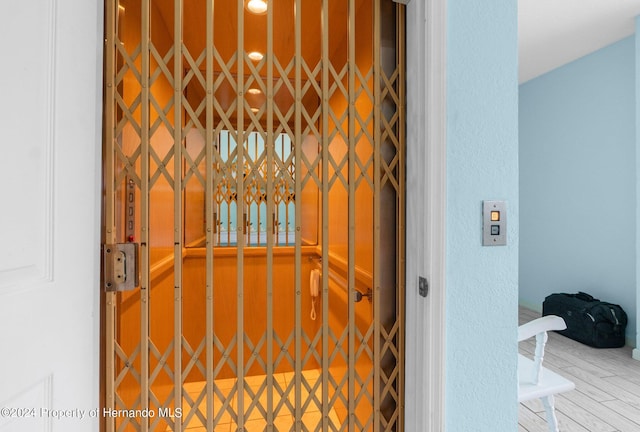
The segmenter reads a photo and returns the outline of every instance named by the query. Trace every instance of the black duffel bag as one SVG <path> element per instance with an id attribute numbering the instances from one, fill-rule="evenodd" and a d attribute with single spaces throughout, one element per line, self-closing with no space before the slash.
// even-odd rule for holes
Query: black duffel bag
<path id="1" fill-rule="evenodd" d="M 575 294 L 558 293 L 547 296 L 543 303 L 543 316 L 550 315 L 555 315 L 563 317 L 568 329 L 557 332 L 572 339 L 596 348 L 617 348 L 625 345 L 625 331 L 627 323 L 627 316 L 623 309 L 618 305 L 600 301 L 585 293 L 581 292 Z"/>

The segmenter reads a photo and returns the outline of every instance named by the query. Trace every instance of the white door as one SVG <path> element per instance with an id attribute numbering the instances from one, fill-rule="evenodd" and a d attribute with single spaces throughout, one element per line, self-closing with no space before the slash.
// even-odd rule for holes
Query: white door
<path id="1" fill-rule="evenodd" d="M 99 1 L 73 0 L 32 0 L 4 2 L 0 19 L 0 51 L 3 55 L 0 76 L 0 431 L 98 431 L 99 359 L 99 266 L 101 118 L 102 6 Z"/>

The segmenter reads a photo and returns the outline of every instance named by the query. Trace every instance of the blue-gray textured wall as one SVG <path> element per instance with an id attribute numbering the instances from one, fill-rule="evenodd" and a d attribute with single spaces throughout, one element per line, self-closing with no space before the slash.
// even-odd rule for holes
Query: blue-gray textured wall
<path id="1" fill-rule="evenodd" d="M 635 139 L 635 38 L 629 37 L 521 85 L 519 106 L 520 150 L 520 303 L 540 311 L 544 297 L 551 293 L 584 291 L 604 300 L 620 304 L 628 312 L 627 340 L 634 345 L 636 328 L 636 167 Z"/>
<path id="2" fill-rule="evenodd" d="M 517 363 L 518 237 L 518 163 L 517 2 L 448 1 L 447 42 L 447 195 L 446 352 L 446 431 L 451 432 L 484 431 L 488 432 L 517 430 Z M 508 246 L 482 247 L 482 200 L 505 200 L 508 205 Z"/>

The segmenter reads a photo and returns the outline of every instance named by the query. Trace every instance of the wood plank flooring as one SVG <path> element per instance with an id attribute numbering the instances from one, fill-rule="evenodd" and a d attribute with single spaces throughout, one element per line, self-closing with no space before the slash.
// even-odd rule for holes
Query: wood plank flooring
<path id="1" fill-rule="evenodd" d="M 556 396 L 556 412 L 561 432 L 640 432 L 640 361 L 632 359 L 630 346 L 617 349 L 598 349 L 592 348 L 552 332 L 546 347 L 544 363 L 546 367 L 557 372 L 576 383 L 576 390 Z M 544 410 L 539 400 L 519 404 L 519 432 L 548 432 Z M 540 316 L 539 313 L 520 307 L 519 314 L 520 324 L 527 322 Z M 535 339 L 519 343 L 519 351 L 525 355 L 532 355 L 535 345 Z"/>

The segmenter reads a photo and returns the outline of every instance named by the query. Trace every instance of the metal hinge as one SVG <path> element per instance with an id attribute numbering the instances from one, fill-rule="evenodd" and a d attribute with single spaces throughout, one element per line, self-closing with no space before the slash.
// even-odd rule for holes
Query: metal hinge
<path id="1" fill-rule="evenodd" d="M 138 259 L 138 245 L 135 243 L 120 243 L 118 244 L 105 244 L 103 248 L 104 278 L 104 289 L 109 292 L 116 291 L 126 291 L 135 289 L 139 284 L 139 277 L 137 261 Z"/>

